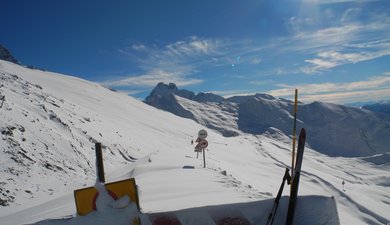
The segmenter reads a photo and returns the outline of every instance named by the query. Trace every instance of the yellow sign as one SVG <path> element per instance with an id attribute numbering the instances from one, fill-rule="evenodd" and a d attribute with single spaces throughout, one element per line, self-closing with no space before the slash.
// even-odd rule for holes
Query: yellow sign
<path id="1" fill-rule="evenodd" d="M 134 177 L 130 179 L 124 180 L 106 184 L 105 185 L 107 191 L 114 199 L 118 199 L 126 195 L 131 199 L 131 201 L 136 203 L 139 210 L 139 202 L 137 188 Z M 79 189 L 74 191 L 74 195 L 76 204 L 77 213 L 82 216 L 87 214 L 95 210 L 96 210 L 96 200 L 98 196 L 98 190 L 94 187 L 87 187 L 89 188 Z"/>

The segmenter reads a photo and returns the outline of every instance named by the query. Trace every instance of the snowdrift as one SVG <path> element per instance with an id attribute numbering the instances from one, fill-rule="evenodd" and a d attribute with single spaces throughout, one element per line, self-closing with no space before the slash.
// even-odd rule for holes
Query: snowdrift
<path id="1" fill-rule="evenodd" d="M 161 213 L 138 213 L 135 203 L 130 203 L 126 208 L 118 209 L 114 207 L 107 207 L 99 211 L 93 212 L 84 217 L 78 216 L 79 217 L 61 219 L 47 220 L 35 223 L 37 225 L 68 225 L 72 224 L 95 225 L 104 225 L 108 224 L 125 225 L 130 224 L 138 218 L 142 225 L 161 225 L 165 224 L 178 225 L 219 225 L 228 224 L 232 225 L 239 224 L 245 225 L 262 224 L 266 224 L 268 214 L 271 210 L 274 201 L 270 198 L 269 200 L 257 201 L 246 203 L 231 204 L 223 205 L 202 207 Z M 318 196 L 299 196 L 294 224 L 305 225 L 339 225 L 336 203 L 334 199 L 330 197 Z M 279 208 L 273 224 L 276 225 L 284 225 L 286 220 L 288 197 L 282 197 Z M 104 203 L 107 206 L 112 205 L 112 200 Z"/>

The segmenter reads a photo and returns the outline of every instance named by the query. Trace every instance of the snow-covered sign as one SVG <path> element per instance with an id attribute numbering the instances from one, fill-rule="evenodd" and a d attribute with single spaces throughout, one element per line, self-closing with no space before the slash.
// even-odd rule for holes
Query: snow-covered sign
<path id="1" fill-rule="evenodd" d="M 128 196 L 131 200 L 131 201 L 136 203 L 139 210 L 139 201 L 137 188 L 134 177 L 129 179 L 105 184 L 105 188 L 111 197 L 116 200 L 124 196 Z M 74 191 L 74 196 L 75 200 L 76 208 L 78 215 L 83 216 L 95 210 L 96 210 L 96 201 L 99 194 L 99 190 L 94 187 L 90 187 L 86 188 L 80 189 Z"/>
<path id="2" fill-rule="evenodd" d="M 203 130 L 199 130 L 198 135 L 199 138 L 201 139 L 205 139 L 207 136 L 208 135 L 206 130 L 202 129 Z"/>

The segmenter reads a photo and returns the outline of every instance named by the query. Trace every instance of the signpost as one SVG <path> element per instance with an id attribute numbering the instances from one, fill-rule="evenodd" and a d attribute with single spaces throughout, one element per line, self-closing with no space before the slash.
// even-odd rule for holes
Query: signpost
<path id="1" fill-rule="evenodd" d="M 197 152 L 197 159 L 200 151 L 201 153 L 203 150 L 203 155 L 204 167 L 204 169 L 206 165 L 205 160 L 205 148 L 207 148 L 208 144 L 207 140 L 204 138 L 206 138 L 208 134 L 207 131 L 202 129 L 203 130 L 199 130 L 198 135 L 198 137 L 196 141 L 198 143 L 195 147 L 194 151 Z"/>

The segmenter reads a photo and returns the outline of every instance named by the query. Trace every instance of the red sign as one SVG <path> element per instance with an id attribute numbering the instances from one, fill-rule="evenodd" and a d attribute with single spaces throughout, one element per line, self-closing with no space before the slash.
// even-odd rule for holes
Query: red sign
<path id="1" fill-rule="evenodd" d="M 201 140 L 198 144 L 200 147 L 204 149 L 207 148 L 208 144 L 207 140 L 203 140 L 205 139 Z"/>

